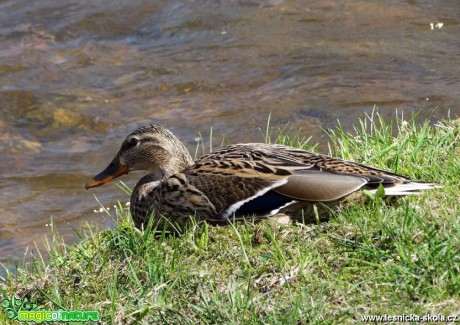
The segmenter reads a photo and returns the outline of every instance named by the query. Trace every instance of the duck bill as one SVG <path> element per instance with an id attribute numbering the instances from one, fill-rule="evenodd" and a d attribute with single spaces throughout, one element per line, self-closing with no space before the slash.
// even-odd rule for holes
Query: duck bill
<path id="1" fill-rule="evenodd" d="M 100 173 L 93 178 L 92 180 L 85 184 L 85 188 L 87 189 L 96 187 L 101 186 L 105 184 L 118 177 L 128 173 L 130 169 L 126 166 L 122 165 L 118 162 L 113 162 L 108 165 L 109 166 Z"/>

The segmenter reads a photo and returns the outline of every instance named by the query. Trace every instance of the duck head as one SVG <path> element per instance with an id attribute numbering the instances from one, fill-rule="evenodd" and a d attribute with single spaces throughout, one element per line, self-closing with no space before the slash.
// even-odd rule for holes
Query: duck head
<path id="1" fill-rule="evenodd" d="M 193 163 L 193 161 L 187 149 L 178 138 L 165 128 L 157 125 L 149 125 L 151 126 L 142 127 L 129 134 L 122 144 L 120 149 L 111 162 L 106 168 L 85 185 L 85 189 L 101 186 L 114 179 L 135 170 L 144 170 L 149 172 L 153 175 L 155 179 L 161 179 L 182 171 Z"/>

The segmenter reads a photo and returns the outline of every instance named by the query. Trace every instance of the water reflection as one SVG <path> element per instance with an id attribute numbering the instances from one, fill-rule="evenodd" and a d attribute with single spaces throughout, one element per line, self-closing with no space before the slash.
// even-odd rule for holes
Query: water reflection
<path id="1" fill-rule="evenodd" d="M 264 126 L 271 111 L 273 125 L 282 125 L 290 121 L 293 128 L 302 127 L 305 135 L 321 139 L 321 128 L 334 127 L 338 118 L 347 129 L 375 105 L 390 119 L 396 109 L 407 114 L 413 110 L 421 110 L 420 119 L 430 116 L 434 119 L 445 117 L 449 108 L 452 115 L 460 115 L 459 69 L 460 2 L 453 0 L 435 4 L 431 1 L 281 1 L 277 0 L 225 2 L 209 1 L 113 1 L 109 2 L 51 1 L 32 2 L 6 0 L 0 6 L 0 261 L 21 259 L 25 248 L 48 233 L 51 215 L 59 229 L 70 241 L 74 236 L 69 224 L 78 228 L 81 222 L 95 223 L 107 228 L 113 225 L 112 219 L 92 212 L 97 205 L 91 193 L 84 190 L 83 183 L 102 168 L 117 149 L 122 138 L 138 125 L 154 122 L 163 124 L 174 131 L 194 151 L 197 133 L 207 134 L 212 125 L 215 138 L 227 137 L 229 142 L 262 141 L 258 127 Z M 128 198 L 112 184 L 96 194 L 104 204 L 111 205 L 117 199 Z M 430 28 L 430 23 L 444 22 L 442 28 Z M 140 175 L 133 174 L 129 182 L 134 183 Z"/>

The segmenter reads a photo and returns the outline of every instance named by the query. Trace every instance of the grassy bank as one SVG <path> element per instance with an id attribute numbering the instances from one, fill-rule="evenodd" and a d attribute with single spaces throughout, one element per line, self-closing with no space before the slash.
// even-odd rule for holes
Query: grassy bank
<path id="1" fill-rule="evenodd" d="M 133 227 L 127 207 L 121 203 L 112 215 L 117 219 L 117 228 L 107 231 L 92 230 L 82 236 L 81 244 L 68 247 L 59 242 L 58 235 L 49 246 L 50 260 L 38 259 L 7 278 L 0 286 L 3 296 L 9 298 L 12 293 L 36 303 L 38 308 L 51 310 L 66 309 L 98 310 L 104 323 L 113 324 L 183 323 L 226 324 L 283 323 L 287 324 L 361 322 L 365 315 L 440 314 L 447 316 L 460 313 L 460 198 L 458 191 L 460 176 L 460 123 L 445 121 L 433 126 L 398 120 L 386 125 L 378 115 L 361 120 L 353 134 L 344 133 L 340 128 L 330 131 L 330 154 L 393 171 L 415 179 L 440 183 L 444 188 L 401 200 L 389 206 L 378 198 L 370 198 L 366 204 L 348 206 L 335 215 L 328 223 L 284 226 L 265 222 L 255 224 L 236 224 L 225 227 L 195 225 L 178 237 L 139 231 Z M 289 137 L 284 131 L 267 136 L 267 141 L 276 141 L 309 148 L 307 143 L 297 136 Z M 8 321 L 0 308 L 0 324 Z"/>

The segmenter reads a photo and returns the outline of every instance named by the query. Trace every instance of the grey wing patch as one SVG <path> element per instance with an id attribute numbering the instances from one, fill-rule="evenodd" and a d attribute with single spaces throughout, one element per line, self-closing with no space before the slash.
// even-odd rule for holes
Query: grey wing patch
<path id="1" fill-rule="evenodd" d="M 277 193 L 299 200 L 323 202 L 334 201 L 352 193 L 362 188 L 368 181 L 363 177 L 352 175 L 346 175 L 338 174 L 322 171 L 307 171 L 307 172 L 296 174 L 289 177 L 286 184 L 274 189 Z"/>

